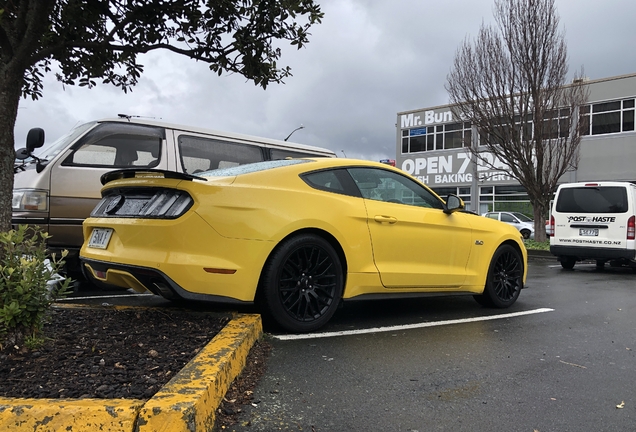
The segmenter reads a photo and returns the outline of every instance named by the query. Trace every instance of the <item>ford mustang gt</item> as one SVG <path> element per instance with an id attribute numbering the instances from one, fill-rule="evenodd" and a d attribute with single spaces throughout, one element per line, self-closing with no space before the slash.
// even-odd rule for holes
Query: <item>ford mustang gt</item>
<path id="1" fill-rule="evenodd" d="M 515 303 L 525 282 L 528 256 L 517 228 L 463 211 L 463 201 L 453 194 L 443 200 L 422 183 L 398 169 L 386 164 L 351 159 L 319 158 L 268 161 L 203 172 L 195 175 L 148 169 L 117 170 L 103 175 L 102 199 L 84 223 L 84 243 L 80 253 L 87 277 L 99 283 L 151 292 L 173 300 L 206 300 L 218 302 L 256 302 L 264 315 L 289 332 L 312 332 L 327 323 L 342 301 L 436 294 L 471 294 L 483 306 L 505 308 Z"/>

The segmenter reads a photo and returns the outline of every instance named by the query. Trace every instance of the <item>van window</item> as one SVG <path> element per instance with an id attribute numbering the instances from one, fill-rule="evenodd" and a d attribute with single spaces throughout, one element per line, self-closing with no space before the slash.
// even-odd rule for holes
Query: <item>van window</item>
<path id="1" fill-rule="evenodd" d="M 278 160 L 288 158 L 299 158 L 316 157 L 320 157 L 319 155 L 298 151 L 283 149 L 270 149 L 270 156 L 272 160 Z"/>
<path id="2" fill-rule="evenodd" d="M 161 146 L 164 133 L 162 129 L 117 123 L 104 123 L 95 128 L 73 146 L 73 151 L 61 165 L 68 166 L 85 166 L 114 168 L 137 167 L 154 167 L 158 165 L 160 158 Z"/>
<path id="3" fill-rule="evenodd" d="M 628 211 L 627 192 L 626 187 L 614 186 L 607 186 L 603 187 L 584 187 L 562 188 L 559 194 L 556 204 L 556 211 L 562 213 L 623 213 Z"/>
<path id="4" fill-rule="evenodd" d="M 178 140 L 182 167 L 183 171 L 190 174 L 211 170 L 227 168 L 253 162 L 259 162 L 264 160 L 262 149 L 260 147 L 213 139 L 181 135 Z"/>

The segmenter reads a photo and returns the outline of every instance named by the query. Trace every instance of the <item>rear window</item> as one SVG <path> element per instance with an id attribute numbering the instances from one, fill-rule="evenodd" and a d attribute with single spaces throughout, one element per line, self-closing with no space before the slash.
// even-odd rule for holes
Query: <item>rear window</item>
<path id="1" fill-rule="evenodd" d="M 626 187 L 616 186 L 607 186 L 603 187 L 587 187 L 565 188 L 561 189 L 556 205 L 556 211 L 563 213 L 624 213 L 628 211 L 627 192 Z"/>

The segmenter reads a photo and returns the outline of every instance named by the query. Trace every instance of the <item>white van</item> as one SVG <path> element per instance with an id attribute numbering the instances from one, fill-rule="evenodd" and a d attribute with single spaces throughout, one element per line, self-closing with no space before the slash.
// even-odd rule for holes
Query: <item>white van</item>
<path id="1" fill-rule="evenodd" d="M 120 114 L 120 118 L 100 120 L 80 125 L 55 142 L 44 144 L 44 130 L 37 128 L 28 132 L 26 148 L 16 151 L 16 158 L 12 210 L 12 223 L 14 227 L 20 224 L 39 225 L 52 236 L 47 243 L 51 253 L 66 249 L 71 253 L 67 259 L 68 271 L 72 276 L 80 277 L 75 271 L 79 269 L 78 253 L 83 242 L 82 223 L 101 198 L 101 175 L 116 169 L 136 167 L 182 172 L 194 175 L 198 172 L 248 163 L 290 157 L 337 157 L 332 150 L 283 141 L 131 118 Z"/>
<path id="2" fill-rule="evenodd" d="M 550 240 L 550 252 L 557 257 L 564 269 L 572 269 L 577 261 L 589 259 L 595 260 L 598 268 L 602 268 L 607 261 L 612 265 L 629 265 L 636 269 L 636 185 L 625 182 L 589 182 L 564 184 L 558 187 L 551 213 L 549 230 Z"/>

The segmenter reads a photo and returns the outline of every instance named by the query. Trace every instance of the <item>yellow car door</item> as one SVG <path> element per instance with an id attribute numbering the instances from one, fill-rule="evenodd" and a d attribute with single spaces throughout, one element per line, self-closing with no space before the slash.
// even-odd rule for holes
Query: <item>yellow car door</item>
<path id="1" fill-rule="evenodd" d="M 366 205 L 374 258 L 384 286 L 391 288 L 416 287 L 446 287 L 450 288 L 460 286 L 466 281 L 466 268 L 472 245 L 472 231 L 465 214 L 458 212 L 446 215 L 443 210 L 443 203 L 431 192 L 408 177 L 392 171 L 373 168 L 351 168 L 349 171 L 360 189 Z"/>

